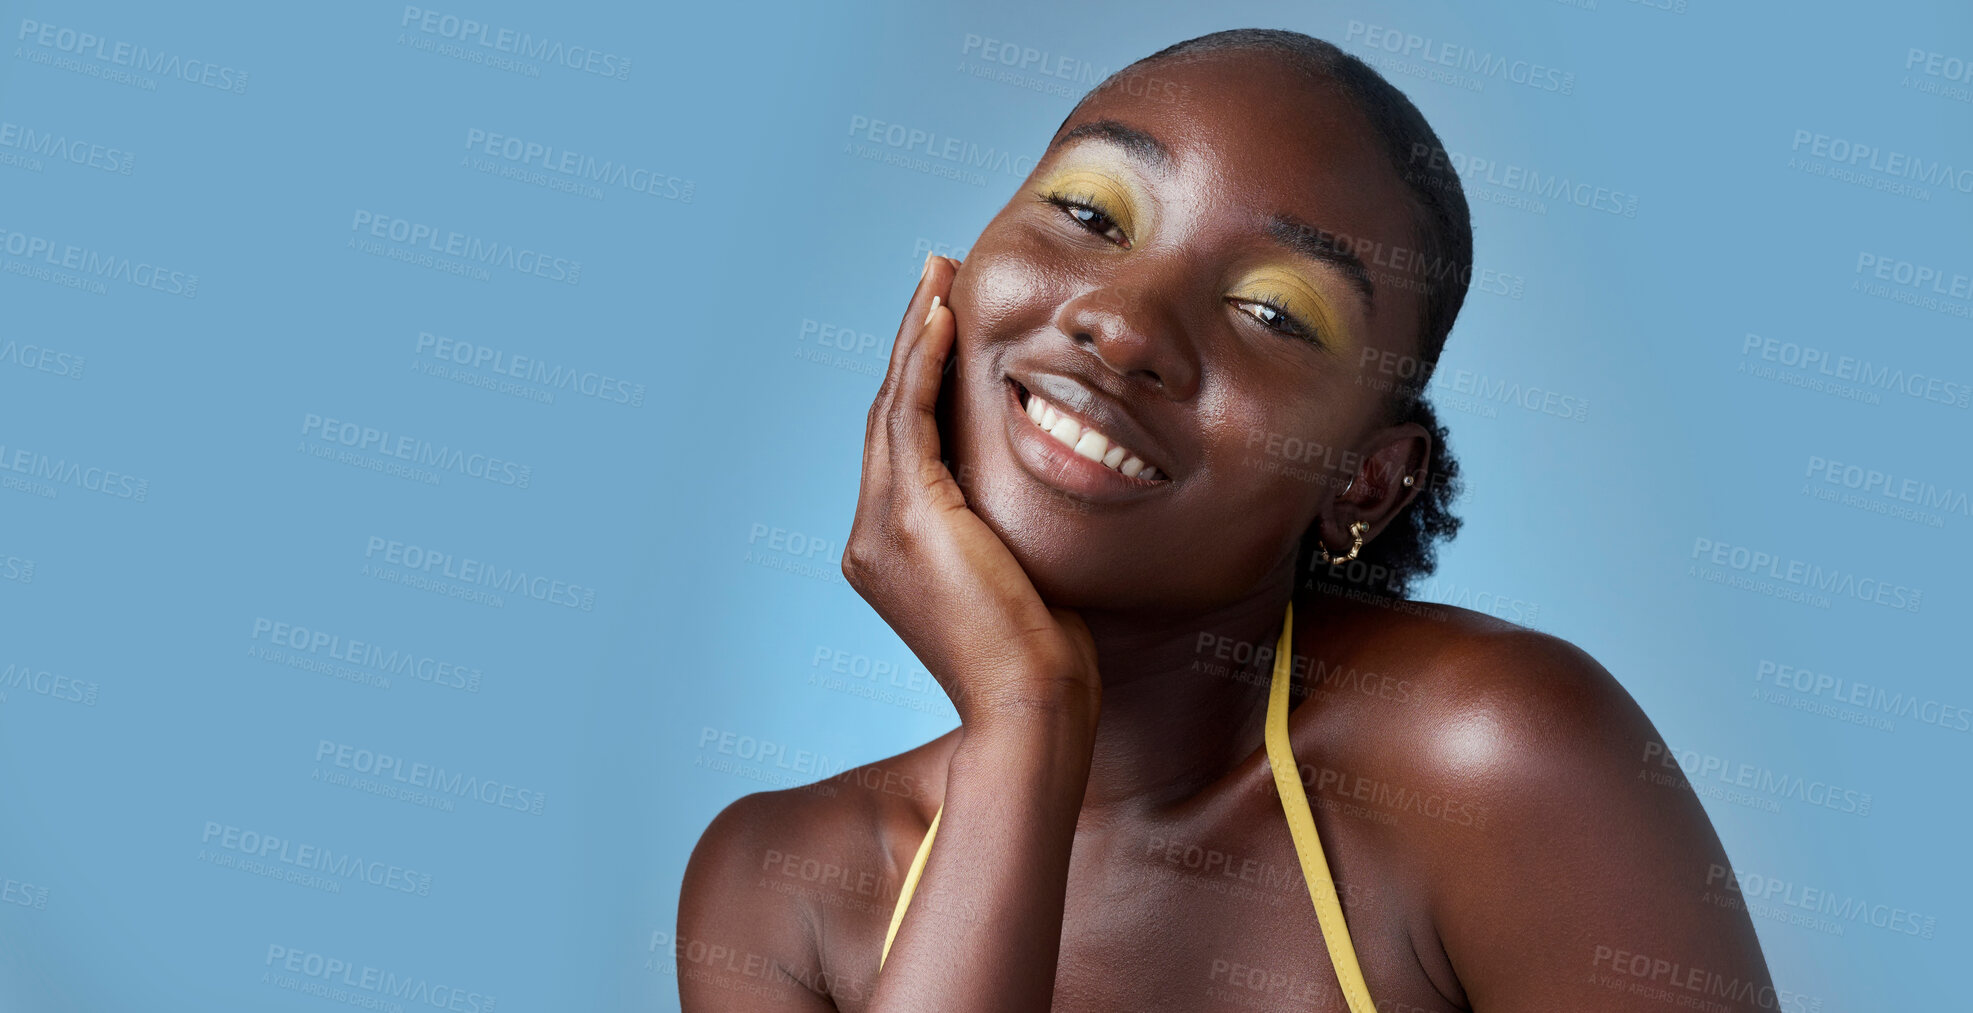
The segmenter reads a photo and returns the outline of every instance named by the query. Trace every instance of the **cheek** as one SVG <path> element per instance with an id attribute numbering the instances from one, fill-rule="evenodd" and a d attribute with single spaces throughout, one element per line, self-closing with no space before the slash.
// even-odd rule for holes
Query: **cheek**
<path id="1" fill-rule="evenodd" d="M 1273 405 L 1257 404 L 1252 397 L 1217 410 L 1208 452 L 1215 498 L 1225 511 L 1248 516 L 1256 526 L 1286 528 L 1304 524 L 1344 479 L 1336 477 L 1346 469 L 1352 456 L 1341 447 L 1348 436 L 1337 429 L 1337 420 L 1310 403 L 1292 406 L 1294 398 L 1308 396 L 1285 390 L 1269 390 Z"/>
<path id="2" fill-rule="evenodd" d="M 1015 245 L 991 242 L 985 236 L 959 268 L 953 282 L 951 301 L 963 325 L 959 333 L 962 344 L 987 345 L 1014 340 L 1043 328 L 1052 318 L 1056 308 L 1068 300 L 1065 272 Z"/>
<path id="3" fill-rule="evenodd" d="M 1320 373 L 1252 372 L 1222 414 L 1214 446 L 1220 455 L 1236 459 L 1245 474 L 1288 486 L 1288 493 L 1318 504 L 1327 492 L 1336 491 L 1361 464 L 1357 451 L 1373 413 L 1377 393 L 1348 374 L 1347 368 L 1329 365 Z"/>
<path id="4" fill-rule="evenodd" d="M 1322 479 L 1320 473 L 1291 474 L 1280 466 L 1280 462 L 1258 453 L 1232 455 L 1225 468 L 1212 476 L 1213 488 L 1200 499 L 1188 527 L 1211 536 L 1199 540 L 1207 555 L 1191 561 L 1194 568 L 1223 574 L 1229 588 L 1252 582 L 1298 553 L 1303 535 L 1316 516 Z"/>

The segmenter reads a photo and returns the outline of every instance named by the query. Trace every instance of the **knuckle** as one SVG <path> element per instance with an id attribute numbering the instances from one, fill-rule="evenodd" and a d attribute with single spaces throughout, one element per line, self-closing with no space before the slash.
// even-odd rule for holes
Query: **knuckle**
<path id="1" fill-rule="evenodd" d="M 908 558 L 918 556 L 931 542 L 926 531 L 927 520 L 926 513 L 921 504 L 914 502 L 902 508 L 900 518 L 888 529 L 887 548 L 901 556 Z"/>
<path id="2" fill-rule="evenodd" d="M 841 560 L 841 569 L 846 580 L 854 587 L 860 589 L 866 586 L 873 572 L 870 538 L 853 534 L 846 545 Z"/>
<path id="3" fill-rule="evenodd" d="M 846 540 L 841 560 L 841 569 L 846 580 L 860 591 L 873 585 L 877 578 L 887 545 L 894 541 L 893 526 L 888 522 L 881 524 L 864 524 L 858 521 Z"/>

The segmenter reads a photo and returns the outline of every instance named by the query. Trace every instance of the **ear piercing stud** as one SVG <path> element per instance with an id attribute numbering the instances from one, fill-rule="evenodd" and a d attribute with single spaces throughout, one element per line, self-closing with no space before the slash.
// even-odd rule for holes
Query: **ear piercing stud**
<path id="1" fill-rule="evenodd" d="M 1407 474 L 1402 478 L 1402 485 L 1406 487 L 1412 487 L 1415 483 L 1415 476 Z M 1354 484 L 1355 476 L 1352 476 L 1348 483 L 1339 495 L 1347 495 Z"/>

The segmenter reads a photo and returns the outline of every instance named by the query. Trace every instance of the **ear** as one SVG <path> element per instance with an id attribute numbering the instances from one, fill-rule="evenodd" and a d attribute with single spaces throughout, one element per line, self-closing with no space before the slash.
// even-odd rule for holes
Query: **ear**
<path id="1" fill-rule="evenodd" d="M 1353 522 L 1362 521 L 1367 525 L 1362 536 L 1367 547 L 1424 487 L 1433 450 L 1432 434 L 1415 422 L 1405 422 L 1374 432 L 1365 439 L 1357 471 L 1323 510 L 1319 524 L 1323 544 L 1333 557 L 1346 555 L 1354 541 L 1348 530 Z"/>

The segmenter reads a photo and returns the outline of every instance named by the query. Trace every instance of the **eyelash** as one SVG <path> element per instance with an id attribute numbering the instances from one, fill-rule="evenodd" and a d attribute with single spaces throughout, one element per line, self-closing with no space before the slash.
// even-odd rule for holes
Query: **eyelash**
<path id="1" fill-rule="evenodd" d="M 1043 195 L 1042 201 L 1059 209 L 1081 227 L 1108 240 L 1107 233 L 1113 227 L 1121 236 L 1122 230 L 1115 220 L 1086 200 L 1059 193 Z M 1108 228 L 1093 228 L 1090 221 L 1079 216 L 1077 212 L 1087 212 L 1095 218 L 1108 223 Z M 1131 247 L 1130 239 L 1126 234 L 1119 245 L 1126 249 Z"/>
<path id="2" fill-rule="evenodd" d="M 1111 217 L 1085 200 L 1059 193 L 1043 195 L 1040 200 L 1057 208 L 1080 227 L 1096 235 L 1109 239 L 1107 233 L 1114 228 L 1120 235 L 1123 229 Z M 1315 331 L 1286 309 L 1277 296 L 1269 296 L 1261 299 L 1228 299 L 1235 305 L 1262 306 L 1275 314 L 1275 321 L 1263 320 L 1255 313 L 1246 313 L 1270 330 L 1320 346 L 1324 344 Z M 1131 244 L 1128 236 L 1124 236 L 1120 245 L 1128 250 Z M 1107 227 L 1097 228 L 1091 219 L 1107 223 Z M 1085 219 L 1077 212 L 1085 212 L 1092 217 Z M 1277 322 L 1285 322 L 1286 326 L 1277 326 Z"/>
<path id="3" fill-rule="evenodd" d="M 1289 336 L 1298 338 L 1319 346 L 1324 344 L 1314 330 L 1286 310 L 1277 297 L 1270 296 L 1260 299 L 1228 299 L 1237 305 L 1262 306 L 1274 312 L 1278 321 L 1285 321 L 1288 326 L 1280 327 L 1251 313 L 1247 313 L 1261 322 L 1263 326 Z"/>

